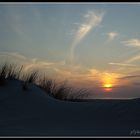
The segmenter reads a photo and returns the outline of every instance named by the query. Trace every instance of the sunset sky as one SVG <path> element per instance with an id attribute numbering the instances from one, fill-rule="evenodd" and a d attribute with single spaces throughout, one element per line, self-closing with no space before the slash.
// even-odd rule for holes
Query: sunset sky
<path id="1" fill-rule="evenodd" d="M 32 4 L 34 3 L 27 4 L 0 4 L 0 61 L 2 62 L 9 61 L 25 65 L 25 70 L 28 71 L 36 68 L 43 72 L 46 72 L 50 77 L 62 80 L 67 80 L 69 84 L 78 87 L 82 87 L 90 89 L 92 92 L 91 98 L 133 98 L 140 97 L 140 26 L 140 3 L 126 4 L 92 3 L 88 4 L 72 3 L 54 4 L 40 3 Z"/>

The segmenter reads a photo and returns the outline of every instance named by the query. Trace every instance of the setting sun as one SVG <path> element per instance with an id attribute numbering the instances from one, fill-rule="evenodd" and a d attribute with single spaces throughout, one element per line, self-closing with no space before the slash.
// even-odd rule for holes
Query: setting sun
<path id="1" fill-rule="evenodd" d="M 103 88 L 104 87 L 106 88 L 110 88 L 114 85 L 110 84 L 104 84 Z"/>
<path id="2" fill-rule="evenodd" d="M 104 87 L 104 91 L 111 92 L 109 91 L 113 91 L 112 90 L 113 85 L 111 84 L 104 84 L 103 87 Z"/>
<path id="3" fill-rule="evenodd" d="M 102 79 L 102 84 L 103 90 L 109 92 L 110 90 L 111 92 L 113 88 L 117 83 L 116 79 L 117 75 L 118 74 L 110 73 L 104 73 L 102 76 L 101 81 Z"/>

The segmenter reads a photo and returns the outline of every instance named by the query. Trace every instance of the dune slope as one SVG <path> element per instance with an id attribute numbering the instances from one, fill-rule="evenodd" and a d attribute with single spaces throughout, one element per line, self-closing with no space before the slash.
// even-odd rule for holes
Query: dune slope
<path id="1" fill-rule="evenodd" d="M 140 130 L 140 99 L 130 100 L 94 100 L 90 102 L 75 102 L 61 101 L 53 98 L 49 96 L 41 89 L 34 85 L 30 85 L 28 91 L 23 91 L 21 87 L 21 81 L 11 80 L 12 81 L 7 81 L 7 85 L 3 87 L 0 87 L 0 136 L 127 136 L 131 135 L 131 131 L 136 130 Z"/>

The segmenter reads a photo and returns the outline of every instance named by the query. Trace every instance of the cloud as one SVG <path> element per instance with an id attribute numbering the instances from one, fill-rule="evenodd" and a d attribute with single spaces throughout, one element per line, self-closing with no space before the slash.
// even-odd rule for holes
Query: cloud
<path id="1" fill-rule="evenodd" d="M 140 45 L 140 39 L 134 38 L 136 39 L 131 39 L 126 41 L 122 41 L 122 42 L 125 46 L 138 47 L 139 49 Z"/>
<path id="2" fill-rule="evenodd" d="M 72 23 L 75 25 L 80 25 L 80 23 L 76 22 Z"/>
<path id="3" fill-rule="evenodd" d="M 131 40 L 123 41 L 121 42 L 126 46 L 136 47 L 136 48 L 140 49 L 140 39 L 129 39 Z M 124 63 L 132 63 L 136 61 L 140 60 L 140 53 L 138 54 L 133 56 L 123 62 Z M 139 50 L 135 51 L 135 52 L 139 52 L 137 51 Z"/>
<path id="4" fill-rule="evenodd" d="M 118 35 L 118 33 L 116 32 L 110 32 L 106 35 L 108 35 L 108 41 L 111 41 L 115 39 Z"/>
<path id="5" fill-rule="evenodd" d="M 17 52 L 0 52 L 0 56 L 8 56 L 15 57 L 19 59 L 26 60 L 26 57 L 23 55 Z"/>
<path id="6" fill-rule="evenodd" d="M 140 78 L 140 75 L 128 75 L 130 76 L 126 76 L 118 78 L 119 79 L 129 79 L 136 78 Z"/>
<path id="7" fill-rule="evenodd" d="M 133 82 L 133 85 L 138 86 L 140 86 L 140 82 Z"/>
<path id="8" fill-rule="evenodd" d="M 38 58 L 31 58 L 33 59 L 29 59 L 27 63 L 25 65 L 25 69 L 24 70 L 26 71 L 31 70 L 36 68 L 39 69 L 43 69 L 44 70 L 46 68 L 54 68 L 58 66 L 62 66 L 65 65 L 65 61 L 54 62 L 46 60 L 42 60 Z"/>
<path id="9" fill-rule="evenodd" d="M 56 62 L 50 61 L 51 60 L 46 60 L 38 58 L 30 58 L 21 54 L 18 52 L 0 52 L 0 59 L 1 57 L 0 61 L 3 61 L 3 59 L 5 63 L 5 61 L 7 62 L 19 64 L 24 66 L 24 71 L 29 71 L 35 69 L 39 69 L 41 71 L 46 71 L 46 69 L 54 69 L 56 67 L 61 67 L 65 65 L 66 64 L 65 60 L 60 61 Z"/>
<path id="10" fill-rule="evenodd" d="M 134 50 L 134 51 L 130 53 L 130 52 L 126 54 L 137 53 L 137 56 L 136 54 L 130 57 L 123 61 L 119 63 L 108 63 L 112 65 L 125 66 L 120 68 L 116 71 L 121 71 L 121 72 L 125 71 L 126 74 L 126 72 L 135 71 L 136 69 L 140 69 L 139 68 L 138 66 L 133 64 L 133 62 L 139 61 L 140 59 L 140 53 L 138 53 L 140 48 L 140 40 L 135 38 L 136 39 L 130 39 L 126 41 L 122 41 L 121 44 L 122 42 L 125 46 L 129 46 L 134 48 L 135 46 L 137 49 L 138 50 Z M 125 67 L 126 68 L 127 67 L 132 67 L 134 68 L 130 70 L 130 69 L 126 71 Z"/>
<path id="11" fill-rule="evenodd" d="M 136 65 L 123 63 L 113 63 L 111 62 L 108 64 L 113 65 L 126 67 L 136 67 Z"/>
<path id="12" fill-rule="evenodd" d="M 91 75 L 95 75 L 99 74 L 99 71 L 95 69 L 91 68 L 90 70 L 89 68 L 89 72 Z"/>
<path id="13" fill-rule="evenodd" d="M 137 55 L 132 57 L 125 61 L 128 63 L 131 63 L 140 59 L 140 54 Z"/>
<path id="14" fill-rule="evenodd" d="M 88 11 L 84 16 L 84 20 L 82 24 L 80 25 L 79 26 L 79 27 L 75 34 L 73 43 L 72 43 L 70 55 L 71 61 L 73 61 L 74 57 L 74 52 L 77 46 L 81 41 L 90 31 L 94 29 L 98 26 L 99 26 L 102 21 L 104 14 L 103 12 L 99 12 L 101 13 L 93 11 Z"/>

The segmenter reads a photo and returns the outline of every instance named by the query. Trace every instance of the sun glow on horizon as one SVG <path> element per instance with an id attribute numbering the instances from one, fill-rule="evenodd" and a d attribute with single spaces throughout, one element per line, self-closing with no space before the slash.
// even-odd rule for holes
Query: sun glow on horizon
<path id="1" fill-rule="evenodd" d="M 113 84 L 112 86 L 111 82 L 110 84 L 104 84 L 103 86 L 104 90 L 108 92 L 112 91 Z"/>
<path id="2" fill-rule="evenodd" d="M 110 83 L 111 84 L 104 84 L 103 87 L 108 88 L 110 88 L 114 86 Z"/>
<path id="3" fill-rule="evenodd" d="M 102 80 L 101 78 L 102 82 L 102 84 L 103 90 L 108 92 L 111 91 L 112 91 L 113 87 L 117 84 L 116 77 L 118 75 L 110 73 L 106 73 L 102 76 Z"/>

